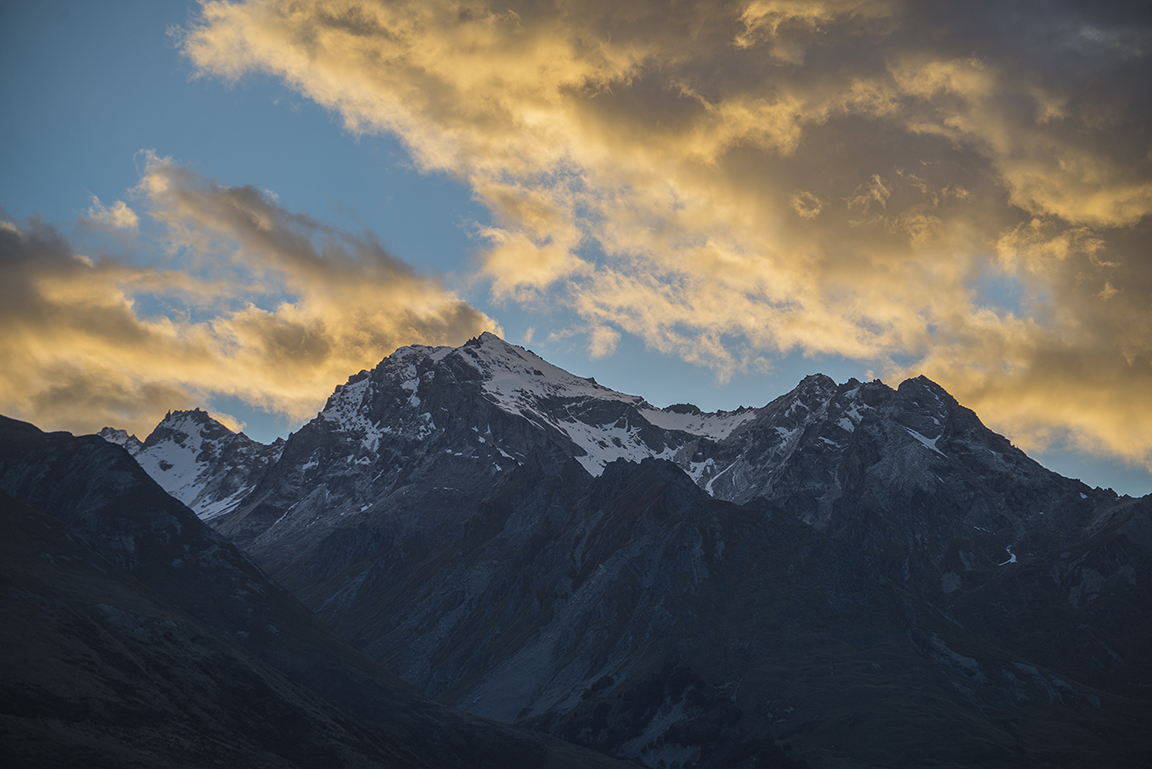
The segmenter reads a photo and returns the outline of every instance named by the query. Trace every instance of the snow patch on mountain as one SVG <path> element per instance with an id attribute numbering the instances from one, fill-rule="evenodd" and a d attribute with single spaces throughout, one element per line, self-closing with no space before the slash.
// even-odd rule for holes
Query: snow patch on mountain
<path id="1" fill-rule="evenodd" d="M 756 417 L 756 410 L 748 409 L 729 412 L 721 411 L 710 413 L 700 412 L 695 414 L 648 407 L 640 409 L 641 415 L 649 422 L 655 426 L 665 430 L 683 432 L 717 441 L 723 440 L 737 428 Z"/>
<path id="2" fill-rule="evenodd" d="M 675 451 L 670 447 L 665 447 L 663 451 L 656 453 L 639 438 L 639 428 L 634 426 L 602 425 L 590 425 L 574 420 L 570 422 L 562 422 L 557 426 L 587 453 L 577 459 L 591 475 L 597 476 L 602 473 L 606 465 L 620 458 L 637 464 L 647 457 L 653 457 L 671 460 Z"/>
<path id="3" fill-rule="evenodd" d="M 137 462 L 154 479 L 163 479 L 162 485 L 168 493 L 187 505 L 191 505 L 202 490 L 207 478 L 201 479 L 210 462 L 200 458 L 204 444 L 204 437 L 193 420 L 189 418 L 188 412 L 176 412 L 160 424 L 174 431 L 172 438 L 143 448 L 136 455 Z"/>
<path id="4" fill-rule="evenodd" d="M 672 459 L 679 444 L 689 436 L 720 440 L 755 416 L 756 412 L 750 409 L 733 412 L 704 413 L 690 406 L 657 409 L 638 396 L 624 394 L 603 386 L 590 379 L 579 377 L 549 363 L 530 351 L 509 344 L 486 332 L 473 342 L 454 351 L 462 360 L 482 375 L 482 391 L 488 399 L 506 412 L 519 415 L 540 427 L 549 425 L 567 436 L 584 454 L 576 458 L 592 475 L 600 475 L 607 464 L 620 459 L 636 462 L 648 457 Z M 590 415 L 603 412 L 603 404 L 618 404 L 630 409 L 629 417 L 605 423 L 589 419 Z M 653 427 L 665 432 L 685 434 L 676 444 L 653 446 L 640 435 Z M 440 360 L 447 354 L 437 347 Z"/>
<path id="5" fill-rule="evenodd" d="M 942 456 L 947 456 L 936 446 L 939 436 L 931 439 L 916 431 L 910 428 L 905 427 L 906 432 L 927 448 Z"/>
<path id="6" fill-rule="evenodd" d="M 206 500 L 193 510 L 202 520 L 208 521 L 235 509 L 247 494 L 251 491 L 251 487 L 245 487 L 228 496 L 214 501 Z"/>

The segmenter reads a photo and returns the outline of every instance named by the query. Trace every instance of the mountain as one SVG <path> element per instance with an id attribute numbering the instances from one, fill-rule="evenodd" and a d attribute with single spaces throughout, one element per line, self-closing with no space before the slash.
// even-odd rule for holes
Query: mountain
<path id="1" fill-rule="evenodd" d="M 338 637 L 300 603 L 147 476 L 124 449 L 93 436 L 77 438 L 65 433 L 44 433 L 27 424 L 0 417 L 0 605 L 4 617 L 0 637 L 5 663 L 0 674 L 0 756 L 8 766 L 493 767 L 611 767 L 618 762 L 538 734 L 483 721 L 430 701 L 384 671 Z"/>
<path id="2" fill-rule="evenodd" d="M 362 371 L 336 390 L 321 413 L 287 441 L 284 455 L 241 506 L 217 524 L 244 547 L 276 526 L 264 539 L 276 543 L 296 528 L 335 523 L 331 510 L 348 515 L 393 494 L 471 494 L 489 489 L 503 473 L 528 461 L 558 463 L 574 457 L 590 474 L 599 474 L 609 461 L 657 456 L 671 457 L 697 442 L 722 437 L 753 414 L 749 411 L 708 415 L 652 407 L 639 398 L 621 394 L 558 369 L 528 351 L 511 346 L 488 333 L 458 348 L 409 347 L 398 350 L 372 372 Z M 450 488 L 439 481 L 451 478 Z"/>
<path id="3" fill-rule="evenodd" d="M 530 726 L 655 766 L 891 766 L 1152 765 L 1148 723 L 1152 682 L 1152 499 L 1131 500 L 1046 471 L 925 377 L 898 386 L 812 376 L 764 407 L 709 414 L 687 404 L 660 409 L 552 366 L 532 353 L 486 334 L 458 348 L 405 347 L 338 388 L 317 417 L 288 438 L 281 455 L 234 509 L 210 521 L 345 637 L 425 692 L 480 715 Z"/>
<path id="4" fill-rule="evenodd" d="M 105 427 L 96 434 L 106 441 L 123 447 L 133 456 L 139 453 L 143 443 L 134 435 L 127 432 L 126 430 L 109 427 Z"/>
<path id="5" fill-rule="evenodd" d="M 657 410 L 639 397 L 621 394 L 558 369 L 528 351 L 486 334 L 458 348 L 405 347 L 337 388 L 322 412 L 285 443 L 282 456 L 243 501 L 213 524 L 256 557 L 300 559 L 318 543 L 356 519 L 385 516 L 384 509 L 450 506 L 489 495 L 512 469 L 525 465 L 557 468 L 570 458 L 595 477 L 612 461 L 654 458 L 673 462 L 711 497 L 739 503 L 771 502 L 818 530 L 883 553 L 912 580 L 952 584 L 974 569 L 1012 561 L 1079 540 L 1118 496 L 1051 473 L 980 423 L 978 417 L 925 377 L 905 381 L 896 391 L 881 382 L 837 384 L 823 375 L 808 376 L 796 389 L 761 408 L 707 414 L 687 404 Z M 180 490 L 145 462 L 145 468 L 170 490 Z"/>
<path id="6" fill-rule="evenodd" d="M 270 445 L 261 444 L 242 433 L 235 433 L 199 409 L 169 412 L 143 443 L 123 430 L 106 427 L 97 434 L 108 442 L 123 446 L 137 461 L 144 470 L 174 497 L 187 505 L 205 521 L 234 509 L 278 459 L 285 441 L 279 439 Z"/>

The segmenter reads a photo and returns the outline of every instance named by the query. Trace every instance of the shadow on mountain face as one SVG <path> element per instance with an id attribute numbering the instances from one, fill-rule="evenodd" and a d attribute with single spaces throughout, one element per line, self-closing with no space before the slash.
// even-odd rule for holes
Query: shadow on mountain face
<path id="1" fill-rule="evenodd" d="M 619 762 L 542 735 L 495 724 L 452 710 L 419 694 L 345 643 L 288 593 L 147 477 L 125 451 L 98 438 L 44 433 L 29 425 L 0 417 L 0 643 L 5 661 L 0 679 L 0 754 L 8 766 L 480 767 L 610 767 Z"/>
<path id="2" fill-rule="evenodd" d="M 319 574 L 297 571 L 305 594 L 329 596 L 334 626 L 427 691 L 480 715 L 532 727 L 652 766 L 924 766 L 1081 766 L 1095 763 L 1140 766 L 1149 763 L 1148 717 L 1148 615 L 1131 609 L 1147 605 L 1148 544 L 1140 535 L 1149 518 L 1148 504 L 1131 504 L 1073 554 L 1038 557 L 1018 570 L 965 571 L 960 588 L 930 594 L 926 577 L 910 579 L 885 555 L 815 529 L 767 501 L 746 507 L 710 498 L 670 462 L 613 463 L 596 479 L 571 464 L 558 469 L 521 466 L 489 498 L 420 509 L 436 520 L 436 536 L 403 537 L 408 510 L 364 520 L 345 530 L 343 550 L 324 550 L 345 569 Z M 1118 656 L 1093 667 L 1077 666 L 1076 652 L 1094 628 L 1120 640 Z M 1093 565 L 1109 576 L 1078 609 L 1068 602 L 1068 593 Z M 1065 588 L 1052 581 L 1052 557 L 1065 564 Z M 357 589 L 325 594 L 334 576 Z"/>
<path id="3" fill-rule="evenodd" d="M 673 469 L 645 464 L 608 469 L 572 517 L 574 535 L 566 541 L 582 563 L 569 594 L 554 598 L 539 637 L 557 637 L 552 668 L 557 678 L 588 661 L 582 699 L 527 702 L 522 722 L 607 751 L 641 755 L 648 764 L 688 758 L 700 766 L 760 765 L 740 757 L 769 741 L 818 766 L 1067 766 L 1152 764 L 1152 738 L 1144 726 L 1152 716 L 1148 579 L 1152 556 L 1152 500 L 1126 503 L 1109 524 L 1069 552 L 1054 552 L 1017 571 L 965 572 L 965 586 L 932 596 L 867 549 L 807 527 L 768 502 L 755 511 L 708 499 Z M 497 690 L 494 675 L 460 697 L 463 704 Z M 1116 643 L 1115 649 L 1091 638 L 1093 632 Z M 530 662 L 529 652 L 508 667 Z"/>

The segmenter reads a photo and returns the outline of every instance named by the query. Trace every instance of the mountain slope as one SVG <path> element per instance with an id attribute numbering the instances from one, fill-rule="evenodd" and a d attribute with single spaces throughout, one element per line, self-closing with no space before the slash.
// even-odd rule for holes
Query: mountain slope
<path id="1" fill-rule="evenodd" d="M 1108 672 L 1069 668 L 1066 659 L 1037 648 L 1030 634 L 995 627 L 1014 606 L 1031 605 L 1037 594 L 996 587 L 1015 604 L 981 606 L 978 592 L 954 591 L 952 599 L 969 601 L 974 614 L 953 622 L 940 605 L 916 596 L 868 552 L 818 531 L 774 507 L 750 508 L 710 499 L 673 465 L 650 460 L 641 465 L 614 463 L 598 478 L 588 478 L 573 461 L 554 476 L 527 467 L 517 470 L 499 492 L 470 510 L 437 516 L 438 537 L 402 535 L 391 520 L 362 521 L 346 537 L 342 571 L 312 586 L 318 609 L 341 632 L 428 692 L 485 716 L 532 726 L 654 765 L 684 760 L 700 766 L 748 766 L 785 761 L 784 743 L 793 745 L 792 755 L 828 766 L 920 766 L 929 757 L 943 765 L 1080 766 L 1091 758 L 1138 765 L 1148 744 L 1141 723 L 1152 711 L 1137 682 L 1149 683 L 1146 615 L 1149 548 L 1136 549 L 1097 599 L 1108 616 L 1124 607 L 1128 625 L 1121 634 L 1085 611 L 1067 611 L 1068 634 L 1046 630 L 1054 646 L 1076 647 L 1085 626 L 1122 642 Z M 989 596 L 1000 571 L 970 576 Z M 1108 685 L 1115 675 L 1130 681 L 1128 688 Z M 1129 520 L 1149 520 L 1147 504 Z M 1133 569 L 1138 589 L 1122 576 Z"/>
<path id="2" fill-rule="evenodd" d="M 13 766 L 91 766 L 95 765 L 316 767 L 333 765 L 408 767 L 491 766 L 608 767 L 612 760 L 530 732 L 517 731 L 452 711 L 417 694 L 342 641 L 281 587 L 270 581 L 226 540 L 207 529 L 186 507 L 163 492 L 122 449 L 97 438 L 43 433 L 29 425 L 0 417 L 0 514 L 5 624 L 0 633 L 7 663 L 0 679 L 0 723 L 5 731 L 4 750 Z"/>
<path id="3" fill-rule="evenodd" d="M 289 437 L 280 458 L 236 510 L 211 521 L 340 632 L 424 691 L 481 715 L 533 726 L 656 766 L 785 766 L 801 758 L 827 766 L 1022 766 L 1076 766 L 1089 761 L 1147 762 L 1149 745 L 1139 725 L 1149 712 L 1150 546 L 1141 535 L 1150 507 L 1045 471 L 929 380 L 838 384 L 817 374 L 763 408 L 707 415 L 687 405 L 663 410 L 552 367 L 531 353 L 486 334 L 456 349 L 405 348 L 337 389 L 317 418 Z"/>
<path id="4" fill-rule="evenodd" d="M 814 376 L 762 408 L 706 415 L 687 405 L 661 409 L 551 367 L 531 353 L 486 334 L 460 348 L 404 348 L 337 389 L 320 414 L 287 440 L 282 456 L 235 510 L 212 521 L 339 632 L 423 690 L 479 714 L 541 728 L 651 765 L 748 766 L 806 760 L 825 766 L 1076 766 L 1107 761 L 1141 766 L 1152 761 L 1147 734 L 1152 551 L 1146 535 L 1152 501 L 1126 499 L 1047 472 L 924 377 L 897 387 Z"/>

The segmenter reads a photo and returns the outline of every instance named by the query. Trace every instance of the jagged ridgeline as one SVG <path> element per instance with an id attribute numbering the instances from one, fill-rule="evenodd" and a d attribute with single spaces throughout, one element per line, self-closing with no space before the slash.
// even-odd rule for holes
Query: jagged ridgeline
<path id="1" fill-rule="evenodd" d="M 476 714 L 537 729 L 651 766 L 1026 766 L 1149 765 L 1152 684 L 1152 500 L 1127 498 L 1048 472 L 923 376 L 890 386 L 812 376 L 764 407 L 711 414 L 685 404 L 661 409 L 560 369 L 487 333 L 458 348 L 405 347 L 337 388 L 321 413 L 282 443 L 265 447 L 226 430 L 202 412 L 174 412 L 142 443 L 110 430 L 103 435 L 128 447 L 151 476 L 237 545 L 340 634 L 424 692 Z"/>

